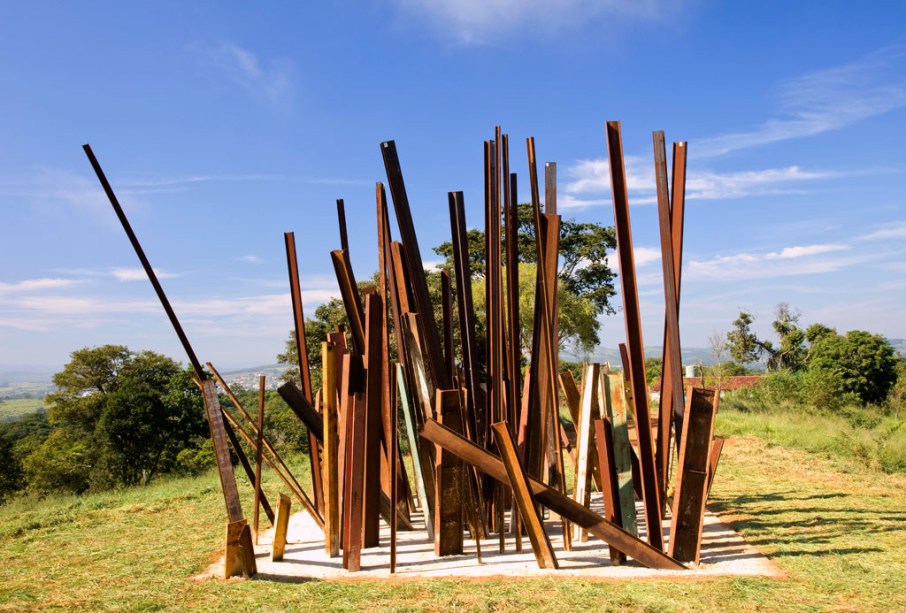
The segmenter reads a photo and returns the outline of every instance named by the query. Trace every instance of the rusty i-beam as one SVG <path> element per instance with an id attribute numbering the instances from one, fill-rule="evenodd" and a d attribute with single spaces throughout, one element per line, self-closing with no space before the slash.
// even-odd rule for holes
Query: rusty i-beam
<path id="1" fill-rule="evenodd" d="M 654 450 L 652 441 L 644 358 L 644 348 L 635 269 L 621 133 L 619 122 L 606 122 L 606 132 L 610 164 L 611 180 L 623 302 L 634 414 L 639 445 L 639 459 L 648 538 L 651 545 L 661 551 L 664 547 L 660 493 L 655 464 Z"/>
<path id="2" fill-rule="evenodd" d="M 208 378 L 179 321 L 115 194 L 90 146 L 85 144 L 83 149 L 155 291 L 188 357 L 197 378 L 203 387 L 203 396 L 219 474 L 229 522 L 226 532 L 226 561 L 224 573 L 226 577 L 241 573 L 252 577 L 257 571 L 250 528 L 243 514 L 227 445 L 223 437 L 225 432 L 222 411 L 216 391 L 216 384 Z M 242 449 L 236 444 L 237 453 Z"/>

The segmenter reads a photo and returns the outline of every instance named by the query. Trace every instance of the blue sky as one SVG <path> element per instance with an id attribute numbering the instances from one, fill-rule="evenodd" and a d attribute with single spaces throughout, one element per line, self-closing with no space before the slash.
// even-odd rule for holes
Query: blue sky
<path id="1" fill-rule="evenodd" d="M 295 231 L 307 314 L 337 291 L 328 252 L 339 246 L 334 201 L 346 200 L 353 266 L 361 278 L 375 270 L 374 181 L 385 180 L 378 143 L 391 138 L 397 143 L 423 251 L 449 238 L 446 192 L 464 190 L 470 226 L 482 223 L 482 143 L 499 123 L 508 134 L 522 197 L 529 195 L 523 139 L 535 136 L 540 160 L 558 162 L 561 214 L 579 220 L 613 223 L 603 124 L 608 120 L 622 121 L 646 344 L 660 344 L 663 315 L 651 138 L 652 129 L 690 143 L 681 333 L 684 346 L 706 346 L 710 333 L 727 330 L 741 307 L 758 314 L 756 329 L 768 335 L 774 305 L 784 300 L 802 312 L 802 320 L 906 338 L 906 154 L 906 4 L 889 2 L 714 2 L 702 1 L 367 0 L 317 3 L 176 2 L 25 2 L 0 4 L 0 229 L 0 365 L 62 366 L 73 349 L 110 342 L 159 351 L 185 362 L 185 357 L 80 148 L 92 144 L 201 359 L 226 367 L 272 363 L 292 325 L 282 232 Z M 624 339 L 622 318 L 605 319 L 602 344 L 613 347 Z"/>

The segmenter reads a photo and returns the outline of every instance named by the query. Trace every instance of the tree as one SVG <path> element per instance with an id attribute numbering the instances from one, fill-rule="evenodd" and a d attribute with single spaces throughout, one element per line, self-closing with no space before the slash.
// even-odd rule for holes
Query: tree
<path id="1" fill-rule="evenodd" d="M 723 357 L 727 349 L 726 334 L 722 332 L 715 330 L 708 338 L 709 347 L 711 348 L 711 352 L 715 362 L 714 372 L 718 380 L 718 386 L 720 386 L 724 375 L 724 368 Z"/>
<path id="2" fill-rule="evenodd" d="M 775 319 L 772 323 L 772 327 L 777 335 L 779 343 L 776 347 L 772 341 L 760 339 L 751 329 L 755 317 L 747 311 L 740 311 L 739 316 L 733 323 L 733 329 L 726 335 L 727 345 L 734 360 L 741 363 L 755 362 L 766 356 L 768 370 L 786 370 L 797 371 L 805 368 L 807 361 L 807 352 L 805 348 L 806 334 L 798 325 L 800 313 L 784 302 L 780 302 L 775 309 Z"/>
<path id="3" fill-rule="evenodd" d="M 649 386 L 661 379 L 663 370 L 663 362 L 662 358 L 654 357 L 645 358 L 645 363 L 646 381 Z"/>
<path id="4" fill-rule="evenodd" d="M 751 330 L 751 326 L 754 321 L 753 315 L 745 311 L 740 311 L 738 318 L 733 323 L 733 329 L 726 334 L 727 341 L 727 345 L 734 360 L 741 363 L 746 363 L 755 362 L 759 360 L 763 351 L 763 348 L 756 335 Z"/>
<path id="5" fill-rule="evenodd" d="M 49 436 L 26 457 L 23 464 L 31 488 L 41 491 L 59 489 L 80 493 L 89 488 L 99 489 L 114 484 L 130 485 L 147 482 L 159 469 L 173 467 L 179 452 L 208 431 L 200 393 L 191 382 L 188 372 L 171 359 L 150 351 L 135 353 L 123 346 L 108 345 L 100 347 L 80 349 L 72 353 L 70 362 L 52 378 L 58 390 L 49 396 L 48 420 L 53 429 Z"/>
<path id="6" fill-rule="evenodd" d="M 897 379 L 897 365 L 899 360 L 893 348 L 885 337 L 864 331 L 854 330 L 843 335 L 835 334 L 825 334 L 811 346 L 809 372 L 831 375 L 839 381 L 843 392 L 853 394 L 864 403 L 878 404 L 884 401 Z"/>
<path id="7" fill-rule="evenodd" d="M 613 228 L 594 223 L 581 223 L 564 219 L 561 223 L 559 246 L 559 267 L 558 276 L 566 291 L 589 300 L 595 307 L 595 316 L 615 313 L 610 301 L 615 294 L 614 283 L 615 273 L 608 267 L 607 252 L 616 249 L 616 240 Z M 525 203 L 517 205 L 519 224 L 517 245 L 520 262 L 535 264 L 537 259 L 533 213 L 531 204 Z M 468 257 L 473 276 L 481 278 L 485 277 L 485 233 L 473 228 L 467 232 Z M 453 250 L 451 242 L 444 242 L 433 250 L 445 258 L 442 268 L 453 271 Z"/>

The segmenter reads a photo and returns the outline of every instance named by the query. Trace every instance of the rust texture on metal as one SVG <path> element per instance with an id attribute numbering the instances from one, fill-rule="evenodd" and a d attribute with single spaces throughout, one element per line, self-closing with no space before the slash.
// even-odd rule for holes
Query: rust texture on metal
<path id="1" fill-rule="evenodd" d="M 274 532 L 271 549 L 271 557 L 272 561 L 280 561 L 283 559 L 286 545 L 289 519 L 291 512 L 291 499 L 286 495 L 280 492 L 279 496 L 274 527 Z"/>
<path id="2" fill-rule="evenodd" d="M 587 530 L 599 538 L 625 552 L 631 557 L 647 567 L 671 570 L 682 570 L 686 568 L 664 553 L 625 531 L 589 509 L 529 476 L 528 483 L 537 501 L 548 508 Z M 447 451 L 480 468 L 484 473 L 501 482 L 508 483 L 508 478 L 504 465 L 498 457 L 432 420 L 428 420 L 421 432 L 421 436 Z"/>
<path id="3" fill-rule="evenodd" d="M 712 442 L 709 456 L 708 467 L 708 481 L 706 491 L 706 499 L 709 496 L 723 447 L 726 439 L 723 437 L 715 437 Z"/>
<path id="4" fill-rule="evenodd" d="M 523 519 L 536 560 L 540 568 L 558 569 L 559 566 L 549 538 L 543 527 L 543 523 L 539 514 L 526 476 L 518 460 L 516 452 L 507 424 L 502 423 L 492 425 L 496 442 L 520 515 Z"/>
<path id="5" fill-rule="evenodd" d="M 286 231 L 284 238 L 290 287 L 290 292 L 293 314 L 294 327 L 293 331 L 296 344 L 302 394 L 309 404 L 313 405 L 313 397 L 310 374 L 310 365 L 306 340 L 303 305 L 301 295 L 301 288 L 294 233 Z M 312 487 L 314 502 L 317 509 L 323 514 L 324 510 L 323 491 L 321 476 L 320 458 L 318 452 L 318 439 L 309 428 L 308 434 L 309 444 L 309 460 L 312 478 Z"/>
<path id="6" fill-rule="evenodd" d="M 433 542 L 434 534 L 434 527 L 433 512 L 434 508 L 433 469 L 429 464 L 426 449 L 418 435 L 413 408 L 410 402 L 403 368 L 401 364 L 396 363 L 397 388 L 407 432 L 417 490 L 425 521 L 425 527 L 429 537 Z"/>
<path id="7" fill-rule="evenodd" d="M 340 250 L 330 252 L 347 317 L 351 327 L 353 352 L 360 355 L 365 353 L 364 311 L 356 282 L 347 251 Z"/>
<path id="8" fill-rule="evenodd" d="M 379 530 L 381 483 L 380 478 L 381 446 L 383 389 L 382 324 L 384 317 L 383 301 L 380 296 L 373 293 L 366 296 L 365 319 L 366 344 L 365 363 L 366 371 L 365 416 L 365 479 L 363 523 L 363 547 L 371 547 L 379 545 Z"/>
<path id="9" fill-rule="evenodd" d="M 638 535 L 633 483 L 632 460 L 632 449 L 629 437 L 626 400 L 624 381 L 620 374 L 608 374 L 602 378 L 605 388 L 607 418 L 610 422 L 613 440 L 614 463 L 621 511 L 621 524 L 627 531 L 634 535 Z"/>
<path id="10" fill-rule="evenodd" d="M 348 422 L 347 429 L 348 443 L 346 447 L 346 472 L 342 529 L 343 565 L 347 570 L 354 571 L 360 570 L 364 531 L 365 450 L 366 430 L 365 400 L 366 376 L 363 356 L 346 353 L 343 357 L 343 363 L 341 373 L 341 392 L 340 396 Z"/>
<path id="11" fill-rule="evenodd" d="M 281 397 L 306 426 L 315 436 L 319 442 L 323 442 L 323 428 L 322 417 L 318 414 L 295 384 L 290 381 L 283 384 L 278 387 L 278 393 Z"/>
<path id="12" fill-rule="evenodd" d="M 621 283 L 629 360 L 634 416 L 638 432 L 642 486 L 649 543 L 655 548 L 663 550 L 664 544 L 661 519 L 662 513 L 651 431 L 651 421 L 649 412 L 644 357 L 644 351 L 629 213 L 629 206 L 623 155 L 622 141 L 619 122 L 607 122 L 606 129 L 613 198 Z"/>
<path id="13" fill-rule="evenodd" d="M 434 547 L 436 555 L 443 556 L 463 553 L 463 518 L 464 468 L 462 460 L 452 453 L 439 450 L 436 455 L 435 466 L 436 479 L 434 524 Z M 436 413 L 441 423 L 445 424 L 448 429 L 461 435 L 462 431 L 461 414 L 459 406 L 461 393 L 457 390 L 438 390 L 436 397 Z"/>
<path id="14" fill-rule="evenodd" d="M 662 375 L 662 393 L 670 393 L 672 406 L 683 405 L 682 374 L 682 363 L 678 314 L 678 290 L 679 280 L 677 276 L 676 257 L 676 247 L 673 242 L 671 206 L 668 188 L 667 165 L 665 139 L 663 131 L 654 131 L 653 136 L 655 170 L 662 267 L 665 301 L 665 339 Z M 667 487 L 667 458 L 669 454 L 670 417 L 668 414 L 666 422 L 659 422 L 658 450 L 656 454 L 660 495 L 664 497 Z M 659 411 L 659 419 L 664 420 L 664 411 Z M 662 394 L 661 398 L 662 408 L 665 401 Z"/>
<path id="15" fill-rule="evenodd" d="M 323 474 L 322 478 L 324 499 L 325 550 L 329 557 L 336 557 L 339 553 L 341 532 L 340 528 L 339 491 L 340 486 L 339 467 L 339 446 L 338 415 L 336 397 L 332 392 L 336 385 L 336 371 L 335 346 L 328 342 L 322 342 L 321 349 L 322 377 L 323 401 L 321 406 L 323 429 L 322 462 Z"/>
<path id="16" fill-rule="evenodd" d="M 676 479 L 669 546 L 669 555 L 680 561 L 699 563 L 699 559 L 709 475 L 709 461 L 715 421 L 719 403 L 719 394 L 714 390 L 690 387 L 687 394 Z"/>
<path id="17" fill-rule="evenodd" d="M 344 199 L 337 199 L 336 201 L 341 250 L 348 252 L 349 248 Z"/>
<path id="18" fill-rule="evenodd" d="M 613 449 L 613 440 L 610 425 L 606 420 L 595 418 L 593 422 L 593 430 L 595 434 L 595 441 L 600 472 L 603 483 L 602 491 L 605 510 L 605 518 L 616 525 L 623 526 L 622 516 L 616 475 L 614 470 Z M 625 554 L 611 545 L 610 550 L 611 564 L 620 565 L 625 562 Z"/>
<path id="19" fill-rule="evenodd" d="M 258 544 L 259 526 L 259 511 L 262 491 L 261 490 L 261 479 L 263 456 L 264 409 L 265 383 L 265 376 L 260 374 L 259 379 L 257 423 L 257 435 L 255 451 L 256 457 L 254 488 L 254 507 L 253 524 L 254 540 L 256 545 Z"/>

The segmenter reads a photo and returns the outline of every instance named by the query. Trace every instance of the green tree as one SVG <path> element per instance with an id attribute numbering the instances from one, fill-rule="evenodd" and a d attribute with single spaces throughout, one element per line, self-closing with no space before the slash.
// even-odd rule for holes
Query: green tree
<path id="1" fill-rule="evenodd" d="M 79 493 L 89 488 L 100 489 L 115 484 L 131 485 L 146 482 L 159 470 L 172 468 L 180 451 L 208 432 L 199 393 L 186 373 L 171 359 L 150 351 L 135 353 L 123 346 L 107 345 L 101 347 L 80 349 L 72 353 L 70 362 L 53 378 L 58 390 L 49 396 L 48 419 L 53 431 L 22 461 L 30 488 L 40 491 L 60 489 Z"/>
<path id="2" fill-rule="evenodd" d="M 645 363 L 646 381 L 649 386 L 658 381 L 659 381 L 662 376 L 663 366 L 663 362 L 662 358 L 654 357 L 645 358 Z"/>
<path id="3" fill-rule="evenodd" d="M 754 316 L 746 311 L 740 311 L 738 318 L 732 323 L 733 327 L 727 334 L 727 345 L 734 360 L 740 363 L 749 363 L 758 361 L 764 349 L 751 327 L 754 321 Z"/>
<path id="4" fill-rule="evenodd" d="M 841 390 L 845 393 L 851 393 L 864 403 L 878 404 L 884 401 L 896 381 L 898 359 L 893 348 L 885 337 L 864 331 L 854 330 L 843 335 L 835 334 L 825 334 L 811 346 L 809 369 L 810 373 L 821 373 L 833 376 L 840 382 Z"/>
<path id="5" fill-rule="evenodd" d="M 733 359 L 743 364 L 759 361 L 762 357 L 766 357 L 768 370 L 785 370 L 798 371 L 806 367 L 808 354 L 805 346 L 806 334 L 798 325 L 800 314 L 786 303 L 782 302 L 777 305 L 772 327 L 778 337 L 778 346 L 768 340 L 758 338 L 751 328 L 755 317 L 747 311 L 740 311 L 739 316 L 733 323 L 733 328 L 726 335 L 728 348 Z"/>

